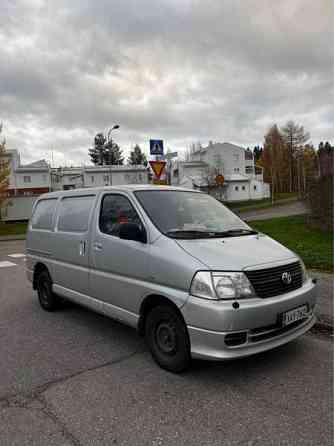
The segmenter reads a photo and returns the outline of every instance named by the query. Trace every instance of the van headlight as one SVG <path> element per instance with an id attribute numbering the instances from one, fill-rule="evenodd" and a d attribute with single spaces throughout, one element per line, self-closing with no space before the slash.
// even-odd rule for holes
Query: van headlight
<path id="1" fill-rule="evenodd" d="M 244 273 L 240 272 L 219 272 L 201 271 L 196 273 L 192 281 L 190 289 L 190 294 L 194 296 L 209 299 L 218 300 L 222 299 L 223 300 L 247 298 L 255 297 L 255 293 L 253 287 Z"/>

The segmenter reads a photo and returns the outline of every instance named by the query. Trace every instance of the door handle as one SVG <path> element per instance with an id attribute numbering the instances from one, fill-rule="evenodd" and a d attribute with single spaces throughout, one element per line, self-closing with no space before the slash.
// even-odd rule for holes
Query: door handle
<path id="1" fill-rule="evenodd" d="M 86 241 L 82 240 L 80 242 L 79 252 L 80 256 L 85 256 L 86 248 Z"/>
<path id="2" fill-rule="evenodd" d="M 94 250 L 99 251 L 103 250 L 102 249 L 102 244 L 100 243 L 94 243 Z"/>

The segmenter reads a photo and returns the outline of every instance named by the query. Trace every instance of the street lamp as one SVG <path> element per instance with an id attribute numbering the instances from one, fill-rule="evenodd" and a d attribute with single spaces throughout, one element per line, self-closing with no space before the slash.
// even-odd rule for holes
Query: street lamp
<path id="1" fill-rule="evenodd" d="M 110 128 L 107 133 L 105 131 L 106 138 L 106 142 L 109 143 L 110 141 L 110 145 L 112 149 L 112 137 L 111 139 L 110 135 L 113 130 L 119 129 L 120 126 L 117 123 L 116 125 L 112 125 L 114 126 Z M 112 185 L 112 174 L 111 165 L 109 168 L 109 185 Z"/>
<path id="2" fill-rule="evenodd" d="M 114 125 L 113 127 L 109 129 L 107 136 L 107 141 L 109 141 L 110 135 L 110 133 L 114 130 L 119 129 L 120 126 L 118 125 Z"/>

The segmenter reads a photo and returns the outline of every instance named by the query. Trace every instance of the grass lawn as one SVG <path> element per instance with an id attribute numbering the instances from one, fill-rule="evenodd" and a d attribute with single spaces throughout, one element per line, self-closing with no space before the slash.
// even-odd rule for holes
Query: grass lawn
<path id="1" fill-rule="evenodd" d="M 17 223 L 6 223 L 0 222 L 0 236 L 13 235 L 22 234 L 26 234 L 27 224 L 26 222 L 22 223 L 23 222 Z"/>
<path id="2" fill-rule="evenodd" d="M 261 220 L 249 222 L 249 225 L 273 238 L 297 253 L 301 257 L 308 268 L 320 270 L 329 272 L 333 272 L 333 232 L 322 232 L 318 230 L 312 229 L 306 226 L 305 216 L 292 216 L 288 217 L 276 218 L 268 220 Z"/>

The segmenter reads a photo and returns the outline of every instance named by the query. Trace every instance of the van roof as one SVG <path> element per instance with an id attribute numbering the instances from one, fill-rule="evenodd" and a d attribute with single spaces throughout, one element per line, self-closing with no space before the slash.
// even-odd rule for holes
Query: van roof
<path id="1" fill-rule="evenodd" d="M 87 188 L 83 188 L 64 190 L 46 193 L 41 195 L 40 197 L 45 198 L 55 198 L 61 196 L 72 195 L 86 193 L 105 191 L 123 191 L 130 192 L 146 190 L 159 190 L 166 191 L 164 190 L 185 191 L 191 192 L 202 193 L 193 189 L 185 188 L 174 186 L 169 186 L 161 185 L 163 186 L 155 185 L 139 185 L 135 184 L 133 185 L 107 186 Z"/>

